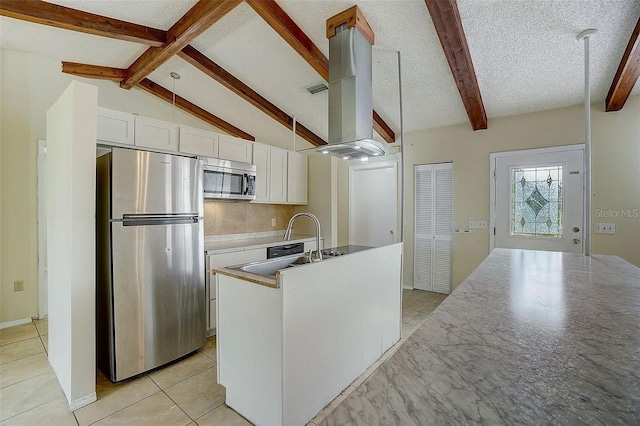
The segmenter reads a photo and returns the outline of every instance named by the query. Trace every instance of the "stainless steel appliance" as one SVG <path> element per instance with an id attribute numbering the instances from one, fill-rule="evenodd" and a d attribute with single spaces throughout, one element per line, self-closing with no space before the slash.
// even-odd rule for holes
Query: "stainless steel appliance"
<path id="1" fill-rule="evenodd" d="M 203 186 L 204 198 L 211 199 L 236 200 L 254 200 L 256 197 L 255 190 L 256 166 L 246 163 L 204 157 L 202 158 L 204 170 L 203 173 Z"/>
<path id="2" fill-rule="evenodd" d="M 206 331 L 203 227 L 202 162 L 196 159 L 128 149 L 113 148 L 112 152 L 97 158 L 97 198 L 96 203 L 97 253 L 97 365 L 110 380 L 119 381 L 160 366 L 196 350 L 204 344 Z"/>
<path id="3" fill-rule="evenodd" d="M 358 25 L 350 27 L 345 24 L 335 28 L 335 34 L 329 38 L 329 91 L 328 95 L 329 127 L 328 144 L 309 149 L 341 157 L 345 159 L 351 159 L 385 155 L 388 149 L 387 144 L 373 139 L 372 69 L 372 43 L 361 31 Z"/>
<path id="4" fill-rule="evenodd" d="M 290 244 L 268 247 L 267 250 L 267 259 L 271 259 L 295 254 L 299 254 L 304 252 L 304 243 L 294 243 Z"/>

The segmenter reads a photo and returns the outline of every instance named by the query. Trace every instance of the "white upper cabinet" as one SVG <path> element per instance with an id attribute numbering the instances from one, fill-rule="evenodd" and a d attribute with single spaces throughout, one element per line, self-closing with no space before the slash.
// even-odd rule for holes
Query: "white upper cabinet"
<path id="1" fill-rule="evenodd" d="M 218 144 L 220 135 L 214 132 L 194 128 L 186 126 L 180 126 L 179 150 L 183 153 L 209 157 L 218 157 Z"/>
<path id="2" fill-rule="evenodd" d="M 134 145 L 134 117 L 132 114 L 100 107 L 98 107 L 97 126 L 97 140 L 102 142 L 131 145 Z"/>
<path id="3" fill-rule="evenodd" d="M 218 157 L 222 159 L 248 163 L 252 163 L 252 148 L 253 142 L 238 138 L 226 135 L 219 135 L 218 150 Z"/>
<path id="4" fill-rule="evenodd" d="M 177 152 L 179 143 L 178 130 L 179 126 L 168 122 L 137 116 L 135 119 L 135 145 L 142 147 Z"/>
<path id="5" fill-rule="evenodd" d="M 308 164 L 307 155 L 298 152 L 290 151 L 288 153 L 288 175 L 287 202 L 293 204 L 307 204 L 307 191 L 308 185 L 307 181 L 308 177 Z"/>
<path id="6" fill-rule="evenodd" d="M 270 153 L 271 149 L 269 146 L 258 143 L 253 143 L 253 163 L 256 167 L 256 197 L 255 202 L 269 202 L 269 191 L 270 169 Z"/>
<path id="7" fill-rule="evenodd" d="M 279 148 L 271 147 L 270 158 L 270 171 L 269 194 L 270 202 L 279 203 L 287 203 L 287 151 Z"/>

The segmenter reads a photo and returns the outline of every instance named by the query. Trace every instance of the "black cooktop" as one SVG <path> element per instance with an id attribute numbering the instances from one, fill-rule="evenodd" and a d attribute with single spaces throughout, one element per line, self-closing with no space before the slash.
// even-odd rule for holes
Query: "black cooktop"
<path id="1" fill-rule="evenodd" d="M 323 257 L 333 257 L 340 256 L 357 252 L 373 248 L 375 247 L 356 245 L 346 245 L 344 246 L 335 247 L 331 248 L 323 249 L 322 252 Z"/>

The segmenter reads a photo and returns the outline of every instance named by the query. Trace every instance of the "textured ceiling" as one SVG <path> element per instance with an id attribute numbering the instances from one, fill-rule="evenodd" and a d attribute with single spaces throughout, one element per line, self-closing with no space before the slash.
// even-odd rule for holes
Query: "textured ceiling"
<path id="1" fill-rule="evenodd" d="M 593 1 L 585 0 L 457 0 L 488 118 L 492 118 L 567 106 L 581 103 L 583 94 L 583 44 L 574 37 L 585 28 L 596 28 L 600 33 L 591 41 L 592 101 L 603 101 L 640 12 L 640 3 L 636 0 Z M 328 42 L 325 36 L 325 19 L 357 3 L 375 32 L 376 42 L 373 52 L 373 88 L 375 109 L 398 134 L 400 124 L 397 51 L 401 52 L 404 126 L 407 131 L 468 122 L 462 103 L 423 0 L 344 1 L 278 0 L 279 4 L 327 56 Z M 327 137 L 327 92 L 311 96 L 304 88 L 321 81 L 321 77 L 246 4 L 242 3 L 194 41 L 192 45 L 283 110 L 323 138 Z M 0 21 L 0 45 L 5 48 L 27 51 L 62 60 L 126 68 L 144 50 L 146 46 L 37 25 L 2 17 Z M 170 70 L 183 75 L 176 85 L 177 93 L 262 140 L 283 145 L 292 139 L 291 132 L 181 59 L 174 58 L 155 71 L 149 78 L 171 89 Z M 194 4 L 195 0 L 55 1 L 58 4 L 166 30 Z M 640 82 L 632 93 L 640 94 Z"/>

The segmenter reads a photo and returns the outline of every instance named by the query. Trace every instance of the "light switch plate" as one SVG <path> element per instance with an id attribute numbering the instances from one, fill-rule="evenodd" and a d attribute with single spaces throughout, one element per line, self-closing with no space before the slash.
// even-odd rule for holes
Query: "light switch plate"
<path id="1" fill-rule="evenodd" d="M 615 224 L 613 223 L 597 223 L 596 226 L 595 233 L 606 234 L 615 234 Z"/>

